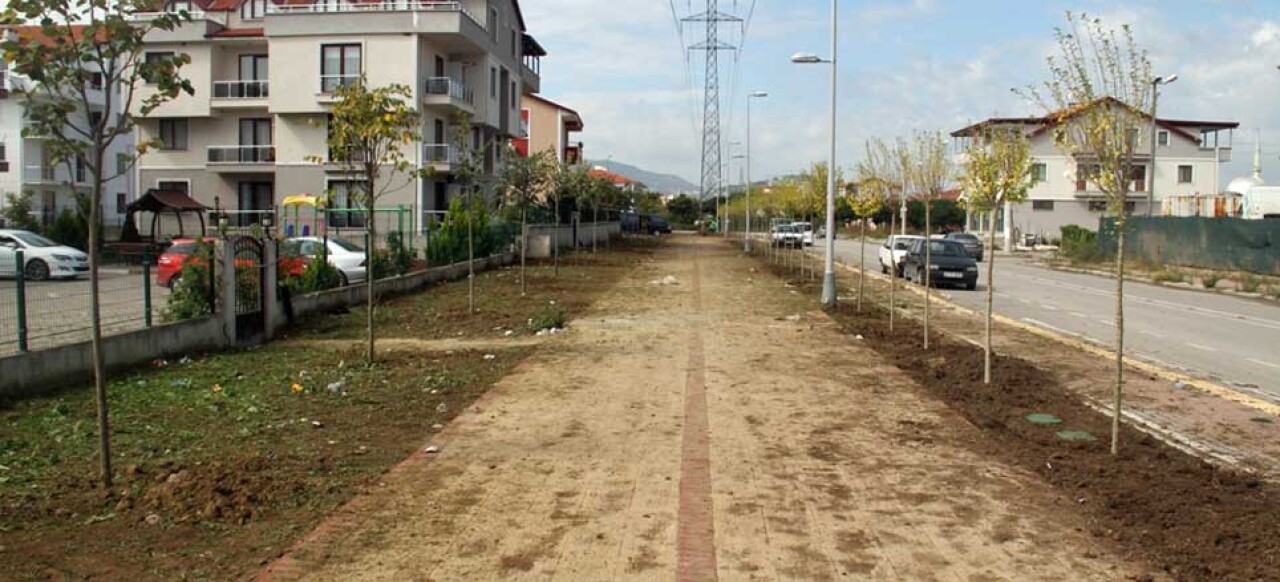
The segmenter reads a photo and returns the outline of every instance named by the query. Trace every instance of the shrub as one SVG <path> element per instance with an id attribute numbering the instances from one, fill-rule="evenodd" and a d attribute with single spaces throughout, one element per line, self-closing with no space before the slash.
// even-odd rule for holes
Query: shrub
<path id="1" fill-rule="evenodd" d="M 544 330 L 564 328 L 567 321 L 567 315 L 563 310 L 553 306 L 545 306 L 539 313 L 529 320 L 528 326 L 531 331 L 536 332 Z"/>
<path id="2" fill-rule="evenodd" d="M 213 245 L 199 241 L 195 250 L 185 263 L 178 276 L 178 281 L 170 294 L 162 319 L 167 322 L 181 321 L 211 315 L 215 298 L 211 280 L 211 266 L 213 254 Z"/>
<path id="3" fill-rule="evenodd" d="M 82 229 L 82 222 L 72 209 L 64 207 L 58 214 L 45 235 L 52 240 L 64 245 L 83 250 L 87 248 L 87 225 Z"/>
<path id="4" fill-rule="evenodd" d="M 1201 282 L 1203 287 L 1207 289 L 1212 289 L 1216 287 L 1219 282 L 1221 278 L 1218 274 L 1208 274 L 1203 276 Z"/>
<path id="5" fill-rule="evenodd" d="M 5 207 L 0 211 L 0 215 L 5 219 L 6 228 L 31 231 L 32 232 L 40 232 L 40 224 L 33 211 L 33 195 L 29 190 L 18 195 L 11 193 L 5 194 L 6 202 Z"/>
<path id="6" fill-rule="evenodd" d="M 1251 274 L 1244 274 L 1239 281 L 1239 290 L 1250 293 L 1255 293 L 1259 291 L 1262 283 L 1260 278 Z"/>
<path id="7" fill-rule="evenodd" d="M 1097 243 L 1097 233 L 1076 225 L 1066 225 L 1061 228 L 1061 240 L 1059 254 L 1075 262 L 1099 262 L 1105 258 Z"/>
<path id="8" fill-rule="evenodd" d="M 427 246 L 427 259 L 433 265 L 440 265 L 465 262 L 468 256 L 467 249 L 468 224 L 472 224 L 474 240 L 474 256 L 479 259 L 501 251 L 503 246 L 518 235 L 518 226 L 508 228 L 508 224 L 491 222 L 491 218 L 482 201 L 475 200 L 470 211 L 467 210 L 463 199 L 457 197 L 451 204 L 438 229 L 431 233 Z"/>
<path id="9" fill-rule="evenodd" d="M 413 258 L 403 240 L 401 233 L 397 232 L 392 232 L 387 235 L 386 239 L 388 256 L 390 267 L 396 275 L 403 275 L 409 272 L 412 268 Z"/>
<path id="10" fill-rule="evenodd" d="M 1167 267 L 1158 271 L 1152 276 L 1152 280 L 1157 283 L 1180 283 L 1184 282 L 1186 278 L 1184 274 L 1175 268 Z"/>
<path id="11" fill-rule="evenodd" d="M 1274 299 L 1280 300 L 1280 285 L 1269 286 L 1266 292 L 1268 296 Z"/>
<path id="12" fill-rule="evenodd" d="M 309 261 L 299 276 L 291 278 L 286 283 L 299 293 L 303 294 L 312 293 L 337 288 L 340 284 L 340 278 L 338 269 L 322 257 L 317 257 Z"/>

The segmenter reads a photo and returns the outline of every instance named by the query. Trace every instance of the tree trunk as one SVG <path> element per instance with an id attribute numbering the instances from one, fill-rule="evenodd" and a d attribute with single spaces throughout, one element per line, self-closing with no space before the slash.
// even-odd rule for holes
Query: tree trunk
<path id="1" fill-rule="evenodd" d="M 593 204 L 593 208 L 592 249 L 593 254 L 597 252 L 598 229 L 598 204 Z"/>
<path id="2" fill-rule="evenodd" d="M 468 236 L 468 302 L 469 308 L 468 313 L 469 317 L 475 313 L 475 297 L 474 293 L 475 277 L 474 262 L 475 258 L 474 253 L 474 220 L 475 220 L 473 200 L 471 190 L 471 186 L 469 184 L 467 196 Z"/>
<path id="3" fill-rule="evenodd" d="M 1116 222 L 1117 233 L 1116 280 L 1116 380 L 1113 397 L 1113 414 L 1111 430 L 1111 444 L 1110 451 L 1113 456 L 1118 454 L 1120 422 L 1122 411 L 1124 372 L 1124 288 L 1125 260 L 1124 256 L 1125 242 L 1125 223 L 1123 215 Z"/>
<path id="4" fill-rule="evenodd" d="M 551 243 L 553 255 L 553 277 L 558 277 L 558 244 L 560 220 L 559 205 L 559 195 L 557 194 L 554 199 L 554 223 L 553 232 L 551 238 Z"/>
<path id="5" fill-rule="evenodd" d="M 522 235 L 521 244 L 521 264 L 520 268 L 521 294 L 522 297 L 526 295 L 527 286 L 526 279 L 526 252 L 528 240 L 527 219 L 527 203 L 521 207 L 521 231 Z"/>
<path id="6" fill-rule="evenodd" d="M 368 207 L 366 253 L 367 257 L 368 270 L 366 274 L 366 288 L 367 292 L 366 303 L 367 311 L 366 316 L 367 336 L 368 336 L 366 360 L 371 367 L 375 362 L 375 325 L 374 321 L 376 268 L 374 268 L 375 264 L 377 238 L 375 202 L 370 196 Z M 372 192 L 372 184 L 369 191 Z"/>
<path id="7" fill-rule="evenodd" d="M 988 263 L 987 268 L 986 312 L 985 327 L 984 384 L 990 384 L 991 380 L 992 352 L 992 340 L 993 299 L 994 295 L 993 284 L 993 276 L 995 256 L 995 210 L 992 210 L 988 216 L 988 235 L 989 243 L 986 258 Z"/>
<path id="8" fill-rule="evenodd" d="M 890 261 L 889 270 L 890 281 L 889 304 L 889 330 L 892 334 L 894 330 L 895 313 L 896 307 L 895 302 L 897 271 L 897 267 L 894 252 L 894 247 L 891 243 L 889 249 L 889 257 Z M 895 211 L 891 213 L 891 227 L 889 232 L 890 238 L 888 239 L 892 244 L 892 236 L 895 232 L 897 213 Z"/>
<path id="9" fill-rule="evenodd" d="M 862 307 L 866 274 L 865 264 L 866 236 L 866 227 L 867 219 L 864 217 L 861 222 L 861 236 L 860 263 L 858 288 L 857 307 L 857 311 L 861 312 Z"/>
<path id="10" fill-rule="evenodd" d="M 99 291 L 99 222 L 101 214 L 103 147 L 96 147 L 94 154 L 96 161 L 88 229 L 88 244 L 90 291 L 91 346 L 97 419 L 99 435 L 100 475 L 102 484 L 105 489 L 110 489 L 114 483 L 111 462 L 111 435 L 102 342 L 101 313 Z"/>
<path id="11" fill-rule="evenodd" d="M 925 259 L 925 265 L 923 279 L 925 289 L 923 331 L 923 349 L 929 350 L 930 305 L 932 268 L 930 239 L 931 227 L 931 200 L 927 194 L 924 201 L 925 221 L 924 237 Z"/>

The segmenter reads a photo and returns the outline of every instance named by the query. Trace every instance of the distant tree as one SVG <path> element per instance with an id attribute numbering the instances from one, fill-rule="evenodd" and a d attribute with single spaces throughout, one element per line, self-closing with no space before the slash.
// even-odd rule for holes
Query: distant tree
<path id="1" fill-rule="evenodd" d="M 506 157 L 506 162 L 501 174 L 501 181 L 503 189 L 503 202 L 506 206 L 518 209 L 520 217 L 521 231 L 521 256 L 520 275 L 521 295 L 525 296 L 527 288 L 525 267 L 526 263 L 528 239 L 528 226 L 527 222 L 529 210 L 543 201 L 554 186 L 555 159 L 550 151 L 544 151 L 524 157 L 518 155 L 513 148 L 509 147 Z"/>
<path id="2" fill-rule="evenodd" d="M 144 38 L 153 31 L 170 31 L 189 19 L 188 12 L 162 13 L 142 22 L 134 18 L 135 13 L 155 11 L 152 0 L 10 0 L 0 17 L 2 28 L 36 23 L 47 43 L 20 37 L 0 43 L 0 51 L 10 66 L 9 74 L 26 78 L 11 85 L 24 104 L 27 121 L 23 137 L 41 137 L 47 163 L 65 166 L 70 174 L 79 159 L 90 178 L 87 253 L 89 257 L 91 345 L 99 434 L 101 482 L 105 488 L 112 485 L 109 414 L 103 358 L 99 281 L 101 208 L 104 183 L 132 169 L 134 158 L 128 155 L 126 167 L 115 167 L 117 160 L 107 160 L 107 151 L 117 140 L 132 134 L 135 126 L 132 112 L 135 107 L 143 116 L 183 93 L 193 94 L 192 85 L 177 74 L 180 67 L 191 60 L 185 55 L 143 59 Z M 104 88 L 101 106 L 112 115 L 91 116 L 87 113 L 99 107 L 97 95 L 88 89 L 96 77 Z M 139 151 L 146 151 L 148 144 L 139 144 Z"/>
<path id="3" fill-rule="evenodd" d="M 409 104 L 413 94 L 409 87 L 395 84 L 384 87 L 370 88 L 363 77 L 354 83 L 341 85 L 335 91 L 335 101 L 330 110 L 327 144 L 331 158 L 348 172 L 359 177 L 360 188 L 348 194 L 364 207 L 369 243 L 366 251 L 368 259 L 366 332 L 367 336 L 366 361 L 371 366 L 375 361 L 375 276 L 377 229 L 376 212 L 378 201 L 393 189 L 402 188 L 427 175 L 427 170 L 415 167 L 411 159 L 412 147 L 421 141 L 420 116 Z"/>
<path id="4" fill-rule="evenodd" d="M 867 221 L 884 207 L 885 200 L 891 193 L 891 186 L 884 175 L 884 167 L 887 162 L 883 157 L 883 152 L 868 141 L 865 145 L 865 155 L 863 161 L 857 167 L 858 182 L 854 190 L 854 195 L 850 201 L 853 211 L 859 220 L 861 229 L 860 236 L 861 243 L 857 306 L 857 311 L 861 311 L 864 293 L 866 269 L 866 233 Z"/>
<path id="5" fill-rule="evenodd" d="M 924 205 L 925 221 L 924 236 L 925 264 L 919 276 L 923 283 L 925 292 L 923 326 L 923 349 L 929 350 L 932 276 L 931 246 L 928 242 L 931 236 L 931 202 L 937 199 L 946 188 L 953 176 L 952 160 L 947 151 L 946 142 L 941 133 L 924 132 L 916 135 L 914 144 L 912 181 L 919 190 L 919 195 Z"/>
<path id="6" fill-rule="evenodd" d="M 991 381 L 993 300 L 994 295 L 995 243 L 995 215 L 1004 203 L 1017 203 L 1025 200 L 1031 185 L 1031 160 L 1029 142 L 1020 129 L 1008 131 L 993 129 L 979 134 L 983 139 L 969 150 L 960 181 L 963 189 L 962 201 L 973 214 L 987 217 L 988 239 L 986 297 L 984 354 L 984 384 Z"/>
<path id="7" fill-rule="evenodd" d="M 1067 27 L 1054 30 L 1058 54 L 1048 57 L 1049 79 L 1040 86 L 1027 88 L 1026 95 L 1047 110 L 1053 122 L 1052 135 L 1055 143 L 1077 161 L 1077 175 L 1092 182 L 1106 196 L 1109 214 L 1114 215 L 1117 232 L 1115 327 L 1116 331 L 1115 362 L 1116 366 L 1111 431 L 1111 454 L 1118 454 L 1120 421 L 1123 401 L 1125 324 L 1124 317 L 1125 245 L 1126 205 L 1136 169 L 1141 165 L 1136 156 L 1150 147 L 1142 139 L 1151 118 L 1143 113 L 1150 110 L 1153 98 L 1152 67 L 1147 51 L 1137 46 L 1130 26 L 1108 27 L 1098 18 L 1067 12 Z"/>
<path id="8" fill-rule="evenodd" d="M 33 195 L 30 191 L 24 191 L 20 194 L 16 195 L 12 193 L 5 194 L 6 202 L 4 209 L 0 211 L 0 216 L 4 216 L 7 228 L 39 232 L 41 226 L 35 215 Z"/>
<path id="9" fill-rule="evenodd" d="M 672 223 L 688 225 L 696 221 L 698 217 L 698 206 L 696 200 L 685 194 L 680 194 L 668 202 L 666 206 L 666 212 L 669 219 Z"/>

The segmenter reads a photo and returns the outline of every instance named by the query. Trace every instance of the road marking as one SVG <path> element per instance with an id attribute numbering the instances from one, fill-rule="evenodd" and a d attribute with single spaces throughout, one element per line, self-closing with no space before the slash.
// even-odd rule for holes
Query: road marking
<path id="1" fill-rule="evenodd" d="M 1028 304 L 1033 303 L 1029 300 L 1024 298 L 1018 297 L 1017 300 L 1025 304 Z"/>
<path id="2" fill-rule="evenodd" d="M 1139 330 L 1138 333 L 1145 335 L 1156 337 L 1163 337 L 1163 334 L 1146 330 Z"/>
<path id="3" fill-rule="evenodd" d="M 712 580 L 717 579 L 717 566 L 715 545 L 714 508 L 711 485 L 710 438 L 706 391 L 705 366 L 705 348 L 699 328 L 694 325 L 690 342 L 689 366 L 686 377 L 677 520 L 677 563 L 676 578 L 677 582 Z M 699 256 L 694 254 L 692 290 L 694 308 L 701 313 L 702 306 Z"/>
<path id="4" fill-rule="evenodd" d="M 1246 360 L 1252 363 L 1273 368 L 1280 369 L 1280 364 L 1276 364 L 1259 360 L 1252 358 L 1246 358 Z"/>
<path id="5" fill-rule="evenodd" d="M 1200 344 L 1188 342 L 1187 341 L 1186 345 L 1195 349 L 1211 352 L 1217 352 L 1218 350 L 1214 348 Z"/>
<path id="6" fill-rule="evenodd" d="M 1115 325 L 1113 321 L 1109 320 L 1097 319 L 1096 321 L 1105 325 L 1109 326 L 1113 326 Z"/>
<path id="7" fill-rule="evenodd" d="M 1087 319 L 1088 315 L 1082 313 L 1074 312 L 1070 312 L 1069 314 L 1074 317 Z"/>
<path id="8" fill-rule="evenodd" d="M 1041 308 L 1051 311 L 1057 311 L 1060 310 L 1056 307 L 1046 304 L 1041 304 Z"/>
<path id="9" fill-rule="evenodd" d="M 1022 318 L 1022 321 L 1054 331 L 1068 335 L 1080 337 L 1087 339 L 1090 339 L 1077 333 L 1063 329 L 1041 321 L 1029 318 Z"/>

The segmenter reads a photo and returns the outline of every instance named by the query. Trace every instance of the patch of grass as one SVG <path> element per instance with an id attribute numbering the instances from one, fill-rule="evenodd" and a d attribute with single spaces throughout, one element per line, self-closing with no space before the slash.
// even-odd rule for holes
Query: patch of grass
<path id="1" fill-rule="evenodd" d="M 537 332 L 545 330 L 564 328 L 567 322 L 568 317 L 564 310 L 552 305 L 548 305 L 541 310 L 538 314 L 528 320 L 528 329 L 532 332 Z"/>
<path id="2" fill-rule="evenodd" d="M 1280 300 L 1280 285 L 1274 285 L 1267 288 L 1266 294 L 1269 298 Z"/>
<path id="3" fill-rule="evenodd" d="M 1151 276 L 1154 283 L 1181 283 L 1185 281 L 1186 277 L 1182 272 L 1175 268 L 1171 267 L 1166 267 L 1156 272 Z"/>
<path id="4" fill-rule="evenodd" d="M 1216 288 L 1221 279 L 1220 275 L 1214 274 L 1206 274 L 1201 279 L 1201 283 L 1203 287 L 1207 289 L 1211 289 Z"/>
<path id="5" fill-rule="evenodd" d="M 1252 293 L 1258 292 L 1262 284 L 1261 278 L 1251 274 L 1244 274 L 1239 280 L 1238 286 L 1241 291 Z"/>

